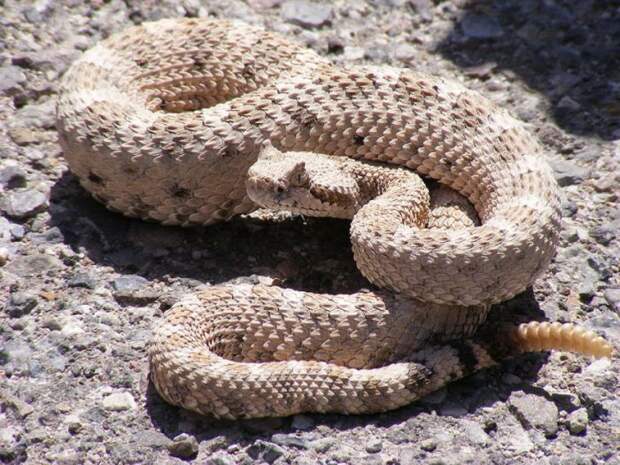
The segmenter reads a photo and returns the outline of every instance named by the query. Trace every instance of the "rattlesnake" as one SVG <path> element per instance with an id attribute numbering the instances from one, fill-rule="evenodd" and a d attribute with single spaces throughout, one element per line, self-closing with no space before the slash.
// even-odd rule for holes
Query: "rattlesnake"
<path id="1" fill-rule="evenodd" d="M 599 355 L 610 354 L 610 346 L 592 334 L 566 326 L 532 325 L 471 336 L 485 319 L 490 305 L 510 298 L 528 287 L 552 259 L 559 238 L 559 191 L 538 143 L 516 119 L 478 94 L 457 83 L 407 70 L 384 67 L 337 68 L 311 51 L 261 29 L 235 21 L 178 19 L 141 24 L 109 37 L 84 54 L 64 75 L 58 102 L 57 123 L 65 158 L 83 186 L 109 208 L 133 217 L 180 225 L 211 224 L 257 208 L 247 194 L 248 171 L 267 142 L 284 151 L 307 151 L 402 166 L 450 187 L 471 201 L 481 224 L 476 227 L 411 230 L 412 214 L 402 213 L 403 225 L 389 225 L 390 239 L 381 238 L 386 225 L 373 224 L 373 217 L 354 219 L 353 232 L 367 247 L 356 252 L 356 259 L 367 279 L 388 290 L 351 295 L 319 295 L 260 285 L 226 285 L 207 287 L 176 304 L 156 329 L 149 351 L 152 379 L 163 398 L 177 405 L 226 418 L 286 415 L 304 411 L 369 412 L 396 408 L 444 384 L 524 348 L 571 347 Z M 405 201 L 391 198 L 402 209 Z"/>

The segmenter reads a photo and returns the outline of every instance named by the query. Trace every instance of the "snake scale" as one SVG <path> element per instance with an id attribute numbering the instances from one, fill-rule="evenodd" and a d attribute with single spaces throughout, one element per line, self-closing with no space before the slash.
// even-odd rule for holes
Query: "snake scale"
<path id="1" fill-rule="evenodd" d="M 84 187 L 109 208 L 129 216 L 174 225 L 209 225 L 258 208 L 248 193 L 262 194 L 247 172 L 259 169 L 268 148 L 286 153 L 323 154 L 388 171 L 373 179 L 392 179 L 391 171 L 417 173 L 453 189 L 473 205 L 479 226 L 427 227 L 429 211 L 416 210 L 416 200 L 428 201 L 428 194 L 416 187 L 381 188 L 379 183 L 360 184 L 364 200 L 351 215 L 355 258 L 361 273 L 383 290 L 345 295 L 315 294 L 262 285 L 223 285 L 207 287 L 175 304 L 156 328 L 149 349 L 151 378 L 162 397 L 173 404 L 221 418 L 244 418 L 314 412 L 369 413 L 397 408 L 452 381 L 523 350 L 563 348 L 607 356 L 612 348 L 601 338 L 570 325 L 539 323 L 478 333 L 491 305 L 508 299 L 530 286 L 552 259 L 558 242 L 560 219 L 558 188 L 538 143 L 514 117 L 485 98 L 455 82 L 406 70 L 386 67 L 337 68 L 313 52 L 263 29 L 235 21 L 196 19 L 168 19 L 132 27 L 97 44 L 73 64 L 63 78 L 57 108 L 57 125 L 66 160 Z M 298 168 L 313 164 L 292 165 L 291 178 L 275 178 L 277 200 L 293 180 L 334 207 L 330 194 L 347 203 L 341 189 L 320 190 Z"/>

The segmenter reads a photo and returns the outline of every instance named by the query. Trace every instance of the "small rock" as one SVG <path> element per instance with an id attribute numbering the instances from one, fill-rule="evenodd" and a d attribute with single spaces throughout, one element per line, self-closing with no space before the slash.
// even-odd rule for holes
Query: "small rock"
<path id="1" fill-rule="evenodd" d="M 0 186 L 7 190 L 22 188 L 26 186 L 26 175 L 25 171 L 18 166 L 11 165 L 5 167 L 0 170 Z"/>
<path id="2" fill-rule="evenodd" d="M 31 217 L 48 207 L 48 196 L 34 189 L 24 189 L 19 191 L 9 192 L 0 202 L 0 210 L 4 211 L 7 216 L 20 219 Z"/>
<path id="3" fill-rule="evenodd" d="M 589 422 L 589 417 L 586 408 L 580 408 L 570 413 L 568 417 L 567 422 L 568 428 L 571 434 L 576 435 L 583 433 L 586 429 Z"/>
<path id="4" fill-rule="evenodd" d="M 236 463 L 234 458 L 227 454 L 225 455 L 219 455 L 207 458 L 206 465 L 235 465 L 235 462 Z"/>
<path id="5" fill-rule="evenodd" d="M 526 394 L 522 391 L 517 391 L 512 393 L 508 401 L 510 409 L 525 428 L 535 428 L 543 431 L 546 437 L 552 437 L 557 434 L 558 426 L 558 409 L 556 405 L 543 397 L 532 394 Z"/>
<path id="6" fill-rule="evenodd" d="M 402 43 L 396 45 L 393 50 L 394 58 L 400 62 L 407 63 L 414 59 L 416 54 L 416 48 L 406 43 Z"/>
<path id="7" fill-rule="evenodd" d="M 314 422 L 312 418 L 304 415 L 294 415 L 291 426 L 295 429 L 304 431 L 310 429 L 314 426 Z"/>
<path id="8" fill-rule="evenodd" d="M 7 266 L 7 271 L 8 271 L 21 277 L 27 277 L 44 274 L 58 268 L 62 267 L 62 262 L 53 256 L 45 254 L 32 254 L 34 255 L 21 256 L 14 258 Z"/>
<path id="9" fill-rule="evenodd" d="M 592 229 L 590 236 L 595 239 L 599 244 L 606 246 L 610 244 L 613 239 L 615 239 L 618 229 L 617 225 L 607 224 L 603 224 L 605 225 L 600 225 Z"/>
<path id="10" fill-rule="evenodd" d="M 489 16 L 469 14 L 464 17 L 461 22 L 461 27 L 465 36 L 475 39 L 494 39 L 503 35 L 503 30 L 497 19 Z"/>
<path id="11" fill-rule="evenodd" d="M 437 443 L 436 439 L 432 438 L 428 438 L 420 442 L 420 445 L 421 449 L 426 450 L 424 451 L 430 452 L 434 451 L 437 447 Z"/>
<path id="12" fill-rule="evenodd" d="M 306 449 L 310 447 L 309 442 L 305 439 L 297 436 L 286 434 L 273 434 L 271 440 L 276 444 L 287 447 L 293 447 L 301 449 Z"/>
<path id="13" fill-rule="evenodd" d="M 587 169 L 574 164 L 568 161 L 559 159 L 552 159 L 550 163 L 555 173 L 555 177 L 558 183 L 562 187 L 578 184 L 590 175 L 590 170 Z"/>
<path id="14" fill-rule="evenodd" d="M 144 288 L 150 283 L 147 279 L 137 275 L 126 275 L 115 279 L 112 283 L 114 291 L 113 295 L 118 302 L 122 304 L 133 305 L 146 305 L 158 299 L 160 295 L 157 291 Z"/>
<path id="15" fill-rule="evenodd" d="M 5 310 L 8 315 L 14 318 L 20 317 L 30 313 L 38 304 L 38 300 L 33 294 L 25 292 L 14 292 L 10 297 L 5 307 Z"/>
<path id="16" fill-rule="evenodd" d="M 10 241 L 12 237 L 11 232 L 11 228 L 13 224 L 5 218 L 1 216 L 0 217 L 0 241 L 6 242 Z"/>
<path id="17" fill-rule="evenodd" d="M 324 453 L 331 449 L 335 446 L 336 442 L 333 437 L 327 436 L 329 437 L 320 438 L 313 441 L 312 442 L 311 446 L 313 450 L 319 453 Z"/>
<path id="18" fill-rule="evenodd" d="M 68 67 L 79 55 L 80 51 L 73 48 L 67 48 L 60 47 L 56 48 L 47 48 L 34 51 L 22 52 L 16 55 L 12 59 L 13 63 L 27 68 L 54 74 L 59 75 L 63 73 Z"/>
<path id="19" fill-rule="evenodd" d="M 0 247 L 0 266 L 1 266 L 5 265 L 8 261 L 9 257 L 9 253 L 8 249 L 4 247 Z"/>
<path id="20" fill-rule="evenodd" d="M 44 135 L 41 130 L 23 127 L 11 127 L 8 131 L 9 136 L 17 145 L 22 146 L 39 143 L 44 141 Z"/>
<path id="21" fill-rule="evenodd" d="M 383 448 L 383 443 L 381 440 L 377 439 L 372 439 L 367 442 L 365 449 L 367 453 L 376 453 L 380 452 Z"/>
<path id="22" fill-rule="evenodd" d="M 40 233 L 30 233 L 28 237 L 32 242 L 34 244 L 58 244 L 64 242 L 64 236 L 61 230 L 55 226 L 50 228 L 44 232 Z"/>
<path id="23" fill-rule="evenodd" d="M 8 374 L 14 372 L 33 375 L 33 368 L 36 368 L 32 360 L 32 356 L 33 352 L 29 345 L 24 340 L 12 340 L 4 344 L 2 352 L 0 352 L 0 360 L 6 361 L 4 364 L 4 371 Z"/>
<path id="24" fill-rule="evenodd" d="M 80 432 L 83 428 L 84 424 L 78 415 L 71 414 L 64 418 L 64 422 L 67 426 L 67 430 L 72 434 L 76 434 Z"/>
<path id="25" fill-rule="evenodd" d="M 491 438 L 479 424 L 473 421 L 465 420 L 462 423 L 462 430 L 469 440 L 471 442 L 480 446 L 490 445 L 491 441 Z"/>
<path id="26" fill-rule="evenodd" d="M 168 447 L 170 455 L 181 458 L 193 458 L 198 454 L 199 446 L 197 439 L 193 436 L 185 433 L 182 433 L 175 437 L 172 442 Z"/>
<path id="27" fill-rule="evenodd" d="M 96 288 L 97 281 L 93 276 L 88 273 L 84 272 L 78 272 L 69 279 L 68 282 L 69 287 L 76 287 L 92 289 Z"/>
<path id="28" fill-rule="evenodd" d="M 82 334 L 85 332 L 79 320 L 72 318 L 66 318 L 62 324 L 61 333 L 63 337 L 68 338 L 74 337 Z"/>
<path id="29" fill-rule="evenodd" d="M 138 444 L 147 447 L 157 449 L 167 448 L 170 445 L 171 441 L 166 435 L 159 431 L 153 430 L 142 430 L 136 432 L 133 436 L 132 440 Z"/>
<path id="30" fill-rule="evenodd" d="M 103 408 L 109 411 L 119 411 L 132 410 L 136 408 L 136 403 L 132 395 L 128 392 L 116 392 L 109 395 L 103 399 Z"/>
<path id="31" fill-rule="evenodd" d="M 563 217 L 567 217 L 568 218 L 572 217 L 577 213 L 578 209 L 578 208 L 577 204 L 573 201 L 566 199 L 562 199 L 561 203 L 562 215 Z"/>
<path id="32" fill-rule="evenodd" d="M 125 275 L 117 278 L 112 282 L 112 286 L 115 291 L 121 292 L 134 291 L 139 290 L 148 285 L 149 281 L 143 277 L 136 275 Z"/>
<path id="33" fill-rule="evenodd" d="M 12 65 L 8 65 L 0 67 L 0 93 L 11 96 L 20 90 L 20 86 L 26 82 L 26 76 L 19 67 Z"/>
<path id="34" fill-rule="evenodd" d="M 285 451 L 280 447 L 275 444 L 266 441 L 258 440 L 252 445 L 250 446 L 246 450 L 249 456 L 256 460 L 260 458 L 262 460 L 270 464 L 272 463 L 280 457 L 283 456 Z"/>
<path id="35" fill-rule="evenodd" d="M 19 109 L 15 115 L 15 121 L 10 122 L 16 127 L 32 127 L 46 129 L 53 129 L 55 126 L 55 103 L 54 99 L 49 99 L 44 102 L 39 104 L 31 104 Z"/>
<path id="36" fill-rule="evenodd" d="M 332 19 L 333 13 L 332 7 L 327 4 L 317 4 L 302 0 L 287 0 L 281 7 L 281 16 L 287 21 L 308 28 L 317 28 L 329 23 Z"/>
<path id="37" fill-rule="evenodd" d="M 614 287 L 604 290 L 604 296 L 609 305 L 612 309 L 618 313 L 620 313 L 620 287 Z"/>
<path id="38" fill-rule="evenodd" d="M 433 17 L 433 6 L 431 0 L 408 0 L 414 9 L 420 16 L 424 21 L 431 21 Z"/>
<path id="39" fill-rule="evenodd" d="M 577 111 L 581 109 L 581 105 L 569 96 L 563 96 L 559 101 L 557 104 L 557 108 L 560 109 L 570 111 L 572 112 Z"/>
<path id="40" fill-rule="evenodd" d="M 24 418 L 31 414 L 34 410 L 33 406 L 16 397 L 11 396 L 7 396 L 6 399 L 7 404 L 16 411 L 20 418 Z"/>
<path id="41" fill-rule="evenodd" d="M 17 428 L 18 427 L 4 426 L 0 430 L 0 461 L 3 463 L 18 464 L 27 463 L 28 458 L 26 446 L 25 442 L 18 439 L 21 435 Z"/>
<path id="42" fill-rule="evenodd" d="M 343 50 L 344 59 L 347 61 L 352 61 L 364 59 L 365 51 L 362 47 L 349 46 L 345 46 Z"/>
<path id="43" fill-rule="evenodd" d="M 26 231 L 24 227 L 24 226 L 17 224 L 11 224 L 10 227 L 10 232 L 13 240 L 18 241 L 24 238 Z"/>
<path id="44" fill-rule="evenodd" d="M 578 268 L 579 281 L 577 285 L 576 290 L 580 297 L 584 301 L 588 301 L 595 295 L 599 282 L 603 277 L 592 260 L 588 258 L 580 261 L 581 262 Z"/>

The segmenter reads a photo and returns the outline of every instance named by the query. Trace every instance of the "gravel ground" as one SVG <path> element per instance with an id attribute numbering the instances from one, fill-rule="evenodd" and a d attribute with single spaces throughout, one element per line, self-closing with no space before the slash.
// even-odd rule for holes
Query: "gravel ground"
<path id="1" fill-rule="evenodd" d="M 558 257 L 533 290 L 501 306 L 499 312 L 527 308 L 552 320 L 580 322 L 620 346 L 619 228 L 620 142 L 620 8 L 616 0 L 498 0 L 494 1 L 386 0 L 311 3 L 303 0 L 131 1 L 109 0 L 0 1 L 0 387 L 0 461 L 4 463 L 119 464 L 192 462 L 213 465 L 256 464 L 504 464 L 620 464 L 620 400 L 618 396 L 618 359 L 594 361 L 564 353 L 525 356 L 452 385 L 396 412 L 372 416 L 300 415 L 290 418 L 232 422 L 215 421 L 165 404 L 149 384 L 145 348 L 152 326 L 179 295 L 201 284 L 231 280 L 277 282 L 296 289 L 348 292 L 368 285 L 354 269 L 345 222 L 258 214 L 206 229 L 167 228 L 131 220 L 109 212 L 90 198 L 66 169 L 54 127 L 54 99 L 60 76 L 80 53 L 100 39 L 133 23 L 173 16 L 235 17 L 264 26 L 304 43 L 337 63 L 389 63 L 451 77 L 477 89 L 530 124 L 547 148 L 563 192 L 564 227 Z"/>

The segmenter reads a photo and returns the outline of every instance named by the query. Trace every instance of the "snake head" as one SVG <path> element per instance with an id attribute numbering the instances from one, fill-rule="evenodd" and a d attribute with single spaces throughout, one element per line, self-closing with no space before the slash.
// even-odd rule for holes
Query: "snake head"
<path id="1" fill-rule="evenodd" d="M 256 162 L 249 168 L 246 189 L 249 197 L 257 204 L 265 208 L 289 211 L 309 216 L 351 218 L 358 208 L 357 200 L 359 189 L 356 182 L 345 169 L 341 159 L 308 152 L 282 152 L 267 144 L 260 152 Z"/>

